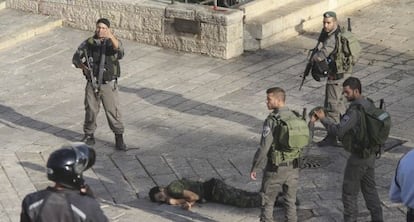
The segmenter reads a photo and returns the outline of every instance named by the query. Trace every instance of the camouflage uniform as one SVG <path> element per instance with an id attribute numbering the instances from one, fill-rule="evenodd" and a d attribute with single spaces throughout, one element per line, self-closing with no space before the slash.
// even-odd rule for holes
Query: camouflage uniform
<path id="1" fill-rule="evenodd" d="M 276 199 L 279 192 L 283 192 L 285 194 L 284 199 L 284 204 L 286 211 L 285 220 L 291 222 L 296 222 L 297 218 L 296 205 L 295 205 L 298 181 L 299 171 L 296 164 L 292 163 L 292 160 L 288 160 L 278 163 L 277 165 L 272 162 L 271 157 L 273 150 L 274 140 L 278 139 L 273 137 L 274 132 L 279 125 L 278 121 L 275 120 L 279 117 L 279 112 L 291 112 L 286 108 L 281 108 L 269 114 L 264 123 L 260 146 L 255 155 L 252 167 L 251 172 L 256 172 L 266 164 L 264 171 L 260 193 L 262 197 L 260 221 L 265 222 L 273 221 L 273 210 Z"/>
<path id="2" fill-rule="evenodd" d="M 358 203 L 357 205 L 359 191 L 361 190 L 367 207 L 370 212 L 372 221 L 380 222 L 383 221 L 382 209 L 375 182 L 375 161 L 376 157 L 374 152 L 366 158 L 361 157 L 361 145 L 354 139 L 360 137 L 359 135 L 367 135 L 361 129 L 361 114 L 354 105 L 361 104 L 366 110 L 370 106 L 374 105 L 367 100 L 362 98 L 356 100 L 351 103 L 345 114 L 341 119 L 340 123 L 336 124 L 327 118 L 321 120 L 322 123 L 332 135 L 337 135 L 344 145 L 344 148 L 350 152 L 351 154 L 347 161 L 344 175 L 343 184 L 342 199 L 344 207 L 344 222 L 353 222 L 357 221 L 358 209 Z"/>
<path id="3" fill-rule="evenodd" d="M 193 181 L 186 179 L 176 180 L 170 183 L 166 188 L 168 195 L 174 198 L 179 199 L 183 199 L 183 191 L 187 190 L 191 191 L 195 193 L 200 197 L 200 201 L 204 200 L 219 203 L 230 205 L 243 208 L 251 208 L 260 206 L 261 198 L 259 193 L 253 192 L 249 192 L 229 186 L 222 181 L 218 179 L 213 178 L 205 182 Z"/>

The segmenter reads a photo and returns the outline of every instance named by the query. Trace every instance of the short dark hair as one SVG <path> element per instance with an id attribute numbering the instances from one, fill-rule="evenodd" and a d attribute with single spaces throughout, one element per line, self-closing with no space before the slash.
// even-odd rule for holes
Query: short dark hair
<path id="1" fill-rule="evenodd" d="M 110 27 L 110 21 L 108 19 L 104 18 L 101 18 L 97 20 L 96 25 L 100 24 L 98 23 L 102 23 L 105 24 L 109 29 Z"/>
<path id="2" fill-rule="evenodd" d="M 285 91 L 282 88 L 278 87 L 273 87 L 266 90 L 267 95 L 268 94 L 273 94 L 277 97 L 283 101 L 285 101 L 286 95 Z"/>
<path id="3" fill-rule="evenodd" d="M 358 89 L 360 94 L 361 92 L 362 94 L 362 88 L 361 83 L 359 79 L 355 77 L 350 77 L 346 79 L 343 84 L 343 87 L 348 86 L 353 90 Z"/>
<path id="4" fill-rule="evenodd" d="M 149 196 L 151 201 L 153 202 L 157 202 L 155 198 L 155 195 L 160 192 L 161 192 L 161 190 L 159 186 L 154 186 L 156 187 L 151 188 L 149 192 Z"/>

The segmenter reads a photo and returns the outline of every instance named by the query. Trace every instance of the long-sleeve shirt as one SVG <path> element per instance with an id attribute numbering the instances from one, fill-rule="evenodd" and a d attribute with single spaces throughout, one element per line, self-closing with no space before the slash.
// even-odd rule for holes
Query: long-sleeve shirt
<path id="1" fill-rule="evenodd" d="M 337 27 L 336 29 L 335 29 L 328 33 L 324 33 L 321 35 L 325 35 L 323 39 L 322 40 L 322 45 L 319 49 L 319 50 L 315 55 L 318 61 L 321 61 L 326 59 L 334 52 L 336 45 L 336 33 L 339 31 Z"/>
<path id="2" fill-rule="evenodd" d="M 402 157 L 398 165 L 396 170 L 396 174 L 391 181 L 391 185 L 389 195 L 391 202 L 397 202 L 402 203 L 406 206 L 414 209 L 414 149 Z"/>
<path id="3" fill-rule="evenodd" d="M 338 137 L 341 141 L 345 134 L 351 130 L 354 130 L 354 133 L 358 134 L 360 130 L 360 124 L 361 114 L 357 109 L 353 108 L 348 108 L 346 112 L 342 117 L 339 124 L 334 124 L 336 123 L 331 120 L 332 119 L 326 118 L 321 119 L 321 123 L 324 125 L 327 130 L 329 134 L 338 136 Z M 350 107 L 353 107 L 353 105 L 359 104 L 363 106 L 365 108 L 367 108 L 372 105 L 369 101 L 363 98 L 361 98 L 354 100 L 350 105 Z"/>
<path id="4" fill-rule="evenodd" d="M 264 122 L 263 127 L 262 133 L 261 135 L 260 146 L 256 152 L 253 161 L 251 172 L 255 172 L 259 169 L 263 168 L 267 163 L 268 165 L 268 155 L 274 141 L 274 139 L 273 132 L 277 124 L 275 120 L 276 119 L 275 117 L 279 115 L 278 113 L 283 111 L 287 111 L 288 109 L 287 107 L 283 107 L 279 109 L 276 109 L 268 115 L 268 116 Z"/>

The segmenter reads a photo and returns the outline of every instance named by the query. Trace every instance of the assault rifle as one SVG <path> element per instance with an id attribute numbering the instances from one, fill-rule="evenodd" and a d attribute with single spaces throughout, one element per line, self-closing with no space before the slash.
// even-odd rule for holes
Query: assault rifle
<path id="1" fill-rule="evenodd" d="M 91 62 L 87 52 L 87 49 L 84 49 L 84 52 L 87 65 L 88 70 L 87 73 L 89 76 L 90 82 L 91 80 L 91 85 L 93 89 L 94 92 L 97 93 L 99 92 L 99 90 L 93 74 L 93 70 L 91 66 Z"/>
<path id="2" fill-rule="evenodd" d="M 300 85 L 299 90 L 300 91 L 306 79 L 306 78 L 309 74 L 312 69 L 313 63 L 312 58 L 313 60 L 314 55 L 318 52 L 319 45 L 321 42 L 319 37 L 317 45 L 312 49 L 308 52 L 308 62 L 307 64 L 304 72 L 302 76 L 301 74 L 302 80 L 302 81 Z"/>

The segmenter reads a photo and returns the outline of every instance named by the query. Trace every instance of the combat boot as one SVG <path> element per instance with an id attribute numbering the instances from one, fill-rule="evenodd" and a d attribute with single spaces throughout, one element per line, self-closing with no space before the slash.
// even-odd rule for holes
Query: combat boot
<path id="1" fill-rule="evenodd" d="M 317 146 L 321 147 L 330 146 L 339 146 L 339 144 L 337 140 L 337 137 L 335 136 L 329 135 L 327 136 L 322 140 L 316 143 L 317 145 Z"/>
<path id="2" fill-rule="evenodd" d="M 123 138 L 123 134 L 115 134 L 115 147 L 117 150 L 121 150 L 126 151 L 127 149 L 127 148 L 124 142 Z"/>
<path id="3" fill-rule="evenodd" d="M 95 143 L 94 135 L 92 134 L 85 134 L 83 138 L 80 141 L 85 143 L 86 144 L 90 146 L 93 146 Z"/>

